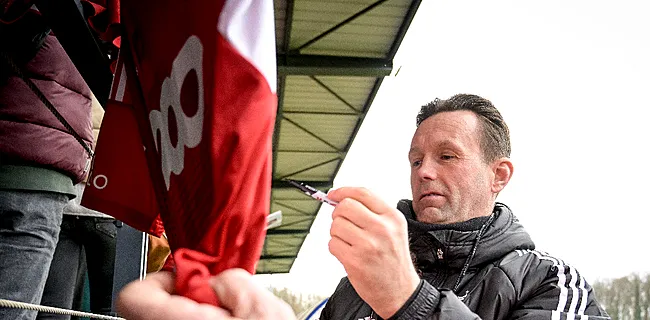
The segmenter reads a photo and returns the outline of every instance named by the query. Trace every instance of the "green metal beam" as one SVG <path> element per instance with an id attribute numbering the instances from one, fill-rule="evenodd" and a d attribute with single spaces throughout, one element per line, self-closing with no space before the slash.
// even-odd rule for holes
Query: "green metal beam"
<path id="1" fill-rule="evenodd" d="M 267 231 L 267 235 L 304 235 L 308 234 L 310 230 L 308 229 L 272 229 Z"/>
<path id="2" fill-rule="evenodd" d="M 308 185 L 318 189 L 324 190 L 329 189 L 333 186 L 333 182 L 329 181 L 300 181 Z M 299 190 L 295 188 L 295 187 L 285 180 L 273 180 L 272 183 L 272 188 L 289 188 Z"/>
<path id="3" fill-rule="evenodd" d="M 392 72 L 393 66 L 392 59 L 335 56 L 317 55 L 291 54 L 277 54 L 278 76 L 297 75 L 307 75 L 311 76 L 318 75 L 341 76 L 358 76 L 375 77 L 388 76 Z"/>
<path id="4" fill-rule="evenodd" d="M 270 260 L 287 259 L 295 259 L 296 257 L 296 255 L 264 255 L 260 257 L 260 260 Z"/>

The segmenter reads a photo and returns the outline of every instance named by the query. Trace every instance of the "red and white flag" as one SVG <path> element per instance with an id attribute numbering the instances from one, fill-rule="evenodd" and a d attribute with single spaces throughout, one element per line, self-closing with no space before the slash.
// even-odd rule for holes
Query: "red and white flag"
<path id="1" fill-rule="evenodd" d="M 271 0 L 182 1 L 122 0 L 121 5 L 121 21 L 125 31 L 121 54 L 125 63 L 123 69 L 118 68 L 111 96 L 115 98 L 120 90 L 131 94 L 133 104 L 130 120 L 126 111 L 113 118 L 108 108 L 98 143 L 96 161 L 83 202 L 96 209 L 106 212 L 129 224 L 129 220 L 101 208 L 100 202 L 120 203 L 121 214 L 136 215 L 140 230 L 152 230 L 156 225 L 157 212 L 152 210 L 146 194 L 154 194 L 172 248 L 177 269 L 177 292 L 200 302 L 217 304 L 216 296 L 208 282 L 209 277 L 229 268 L 240 267 L 252 273 L 259 258 L 264 239 L 265 218 L 269 211 L 271 180 L 271 143 L 277 103 L 273 5 Z M 142 138 L 132 145 L 144 144 L 146 157 L 136 155 L 136 148 L 130 148 L 119 156 L 137 161 L 101 161 L 102 157 L 110 157 L 103 152 L 102 145 L 119 145 L 126 142 L 117 130 L 108 130 L 113 136 L 103 135 L 106 128 L 125 125 L 137 141 L 134 125 Z M 100 174 L 107 178 L 105 185 L 93 183 Z M 148 183 L 127 184 L 145 175 Z M 125 70 L 125 85 L 120 87 L 121 70 Z M 113 180 L 122 182 L 113 188 Z"/>

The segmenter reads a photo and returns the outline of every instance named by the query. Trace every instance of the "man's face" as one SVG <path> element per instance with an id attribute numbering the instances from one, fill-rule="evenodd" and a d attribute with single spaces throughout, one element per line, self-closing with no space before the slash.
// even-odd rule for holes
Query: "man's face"
<path id="1" fill-rule="evenodd" d="M 413 208 L 418 220 L 427 223 L 444 224 L 465 221 L 475 217 L 489 215 L 491 212 L 495 195 L 492 188 L 495 176 L 490 164 L 485 163 L 480 145 L 481 127 L 480 119 L 471 111 L 453 111 L 440 113 L 430 117 L 421 123 L 414 135 L 409 153 L 409 161 L 411 165 L 411 186 L 413 198 Z"/>

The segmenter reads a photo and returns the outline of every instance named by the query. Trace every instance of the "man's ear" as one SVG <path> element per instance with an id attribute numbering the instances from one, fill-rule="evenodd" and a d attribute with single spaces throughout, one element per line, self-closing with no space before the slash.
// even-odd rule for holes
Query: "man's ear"
<path id="1" fill-rule="evenodd" d="M 508 183 L 513 173 L 513 165 L 509 158 L 504 157 L 494 161 L 493 166 L 494 180 L 492 184 L 492 193 L 498 193 L 503 190 Z"/>

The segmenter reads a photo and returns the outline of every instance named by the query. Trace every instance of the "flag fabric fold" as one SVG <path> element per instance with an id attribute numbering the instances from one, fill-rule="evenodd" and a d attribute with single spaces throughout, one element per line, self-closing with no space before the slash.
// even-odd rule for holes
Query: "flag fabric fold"
<path id="1" fill-rule="evenodd" d="M 151 179 L 149 169 L 145 155 L 145 150 L 134 111 L 134 106 L 128 89 L 129 85 L 123 60 L 118 60 L 116 72 L 97 143 L 92 171 L 87 183 L 81 203 L 84 206 L 110 215 L 137 229 L 160 237 L 164 231 L 159 214 L 159 209 Z"/>

